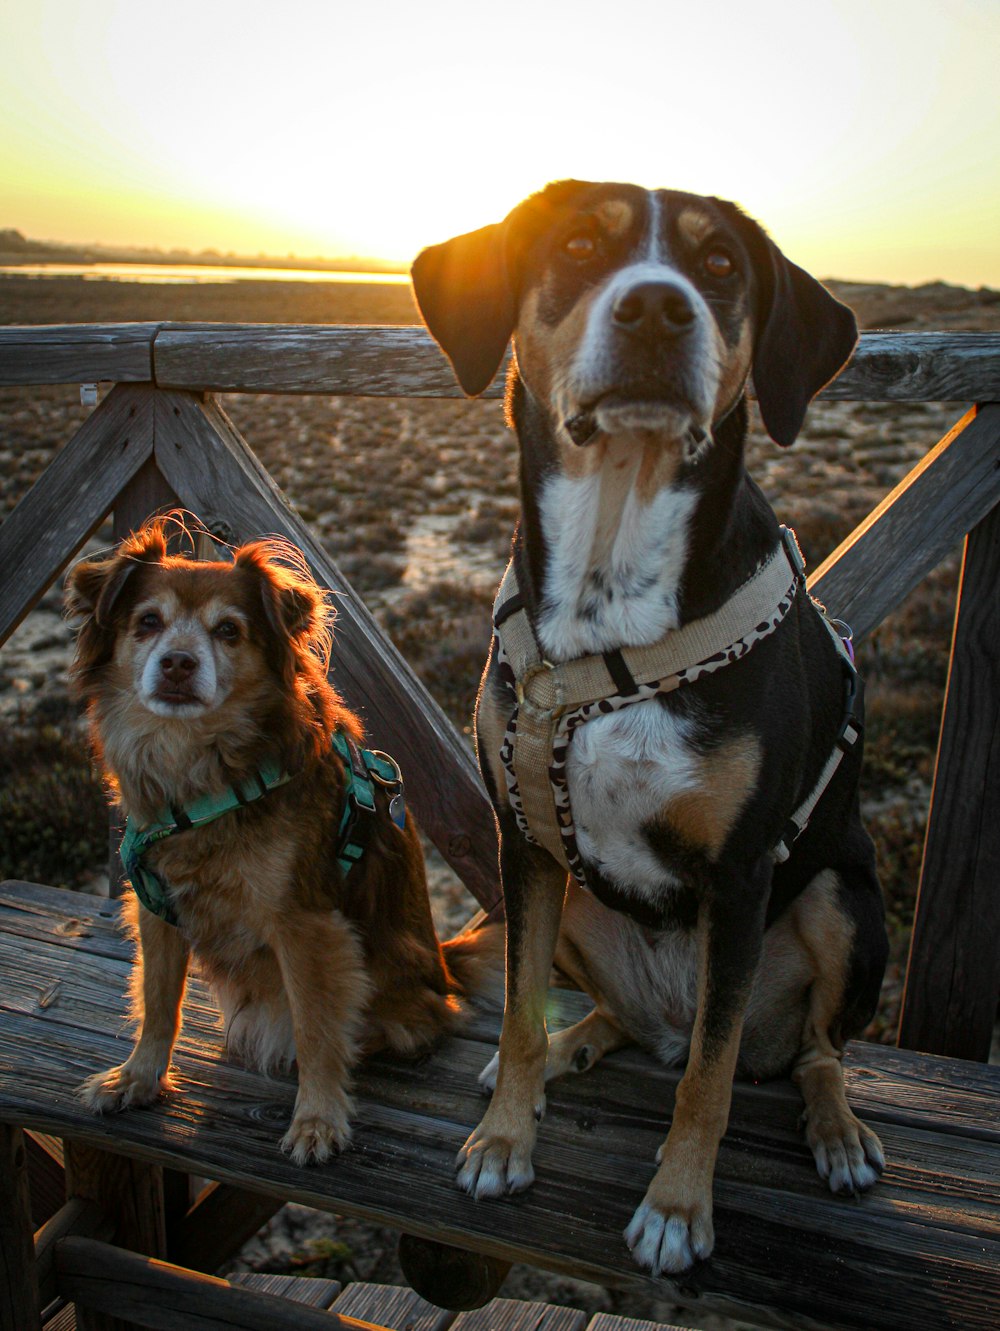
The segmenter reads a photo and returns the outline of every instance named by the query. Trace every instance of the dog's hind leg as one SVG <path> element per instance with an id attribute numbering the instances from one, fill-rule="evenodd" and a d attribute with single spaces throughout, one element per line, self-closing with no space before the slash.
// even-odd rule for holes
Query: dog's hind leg
<path id="1" fill-rule="evenodd" d="M 834 1193 L 855 1194 L 871 1187 L 882 1172 L 886 1161 L 877 1135 L 860 1121 L 847 1104 L 842 1061 L 845 1033 L 844 1021 L 852 959 L 857 967 L 855 943 L 856 922 L 842 905 L 842 884 L 837 874 L 828 869 L 817 876 L 793 906 L 793 921 L 800 940 L 815 968 L 800 1050 L 791 1075 L 805 1101 L 803 1120 L 807 1141 L 814 1156 L 818 1172 Z"/>
<path id="2" fill-rule="evenodd" d="M 539 1122 L 545 1109 L 544 1076 L 548 1043 L 545 1022 L 545 1005 L 566 887 L 566 872 L 546 852 L 525 842 L 512 826 L 501 834 L 500 860 L 507 920 L 507 978 L 505 1011 L 495 1075 L 492 1062 L 479 1079 L 486 1089 L 495 1084 L 493 1099 L 480 1125 L 470 1136 L 458 1154 L 458 1186 L 480 1199 L 526 1189 L 535 1178 L 531 1160 Z"/>
<path id="3" fill-rule="evenodd" d="M 140 1034 L 129 1058 L 121 1065 L 91 1076 L 77 1090 L 86 1105 L 96 1112 L 107 1112 L 154 1102 L 163 1089 L 170 1089 L 168 1070 L 181 1019 L 181 1006 L 186 983 L 189 949 L 180 932 L 144 908 L 132 896 L 128 908 L 132 933 L 138 935 L 139 947 L 131 979 L 132 1016 L 140 1023 Z"/>

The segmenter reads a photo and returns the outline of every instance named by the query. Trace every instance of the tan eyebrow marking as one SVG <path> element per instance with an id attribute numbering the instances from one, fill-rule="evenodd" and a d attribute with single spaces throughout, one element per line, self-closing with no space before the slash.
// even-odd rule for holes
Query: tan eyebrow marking
<path id="1" fill-rule="evenodd" d="M 697 208 L 689 207 L 679 214 L 677 222 L 678 232 L 682 240 L 692 248 L 697 248 L 709 235 L 715 228 L 715 222 L 707 213 Z"/>
<path id="2" fill-rule="evenodd" d="M 631 204 L 623 200 L 607 200 L 598 205 L 595 211 L 598 220 L 610 236 L 617 238 L 625 235 L 634 223 L 634 210 Z"/>

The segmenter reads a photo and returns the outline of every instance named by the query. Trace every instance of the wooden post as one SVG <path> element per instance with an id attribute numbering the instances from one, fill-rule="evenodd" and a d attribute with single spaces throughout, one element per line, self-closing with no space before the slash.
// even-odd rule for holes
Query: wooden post
<path id="1" fill-rule="evenodd" d="M 34 1265 L 34 1252 L 26 1153 L 23 1130 L 7 1124 L 0 1124 L 0 1331 L 33 1331 L 41 1325 Z"/>
<path id="2" fill-rule="evenodd" d="M 113 1223 L 115 1242 L 137 1253 L 156 1258 L 166 1257 L 166 1243 L 162 1168 L 68 1139 L 64 1142 L 68 1197 L 93 1201 Z M 80 1308 L 77 1323 L 79 1331 L 131 1331 L 131 1325 L 102 1313 Z"/>
<path id="3" fill-rule="evenodd" d="M 966 542 L 947 689 L 900 1025 L 899 1045 L 931 1053 L 987 1061 L 1000 991 L 1000 689 L 997 684 L 1000 633 L 1000 505 L 971 531 Z"/>

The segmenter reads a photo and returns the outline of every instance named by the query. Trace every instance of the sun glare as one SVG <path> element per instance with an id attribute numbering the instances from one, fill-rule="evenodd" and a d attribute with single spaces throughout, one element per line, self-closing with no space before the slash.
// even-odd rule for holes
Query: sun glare
<path id="1" fill-rule="evenodd" d="M 565 7 L 507 0 L 502 21 L 463 2 L 443 0 L 426 13 L 395 0 L 355 8 L 290 1 L 261 24 L 233 1 L 175 0 L 169 15 L 143 0 L 91 0 L 86 7 L 46 0 L 10 0 L 4 21 L 10 39 L 0 43 L 0 224 L 48 238 L 301 255 L 358 255 L 406 262 L 422 245 L 498 220 L 524 195 L 558 177 L 631 180 L 733 197 L 762 219 L 792 257 L 827 274 L 897 280 L 931 278 L 1000 283 L 1000 241 L 986 243 L 1000 198 L 1000 171 L 990 147 L 1000 127 L 990 62 L 997 13 L 986 0 L 929 0 L 916 8 L 902 0 L 817 0 L 812 6 L 777 0 L 695 7 L 652 0 L 622 0 L 610 14 L 603 0 L 575 0 L 570 24 Z"/>

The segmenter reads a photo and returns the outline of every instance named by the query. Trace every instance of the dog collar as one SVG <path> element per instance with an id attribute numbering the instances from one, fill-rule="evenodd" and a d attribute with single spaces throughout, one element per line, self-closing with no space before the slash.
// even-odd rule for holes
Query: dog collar
<path id="1" fill-rule="evenodd" d="M 202 826 L 240 807 L 245 807 L 293 778 L 274 762 L 262 765 L 246 781 L 235 783 L 219 794 L 208 795 L 185 807 L 172 806 L 160 811 L 151 822 L 140 825 L 128 817 L 120 850 L 123 867 L 143 907 L 176 928 L 178 921 L 167 883 L 143 861 L 149 849 L 165 838 Z M 397 763 L 386 753 L 359 748 L 341 729 L 331 736 L 331 746 L 345 766 L 344 806 L 338 831 L 337 861 L 345 878 L 363 856 L 368 839 L 364 824 L 376 815 L 375 783 L 390 791 L 389 812 L 393 822 L 402 829 L 406 820 L 402 778 Z"/>

